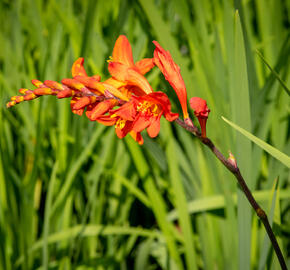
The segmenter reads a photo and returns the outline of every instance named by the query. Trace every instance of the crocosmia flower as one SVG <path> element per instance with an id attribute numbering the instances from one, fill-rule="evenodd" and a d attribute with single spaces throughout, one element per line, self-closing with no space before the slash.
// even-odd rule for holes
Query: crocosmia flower
<path id="1" fill-rule="evenodd" d="M 191 107 L 194 111 L 195 116 L 197 117 L 201 127 L 202 137 L 206 137 L 206 124 L 210 110 L 209 109 L 207 106 L 207 102 L 201 98 L 197 97 L 194 97 L 190 99 L 190 105 Z"/>
<path id="2" fill-rule="evenodd" d="M 151 87 L 147 80 L 143 75 L 150 71 L 154 67 L 154 63 L 152 58 L 146 58 L 139 61 L 134 64 L 132 51 L 131 46 L 126 36 L 122 35 L 117 39 L 114 47 L 112 57 L 109 61 L 108 69 L 113 78 L 120 81 L 124 82 L 128 85 L 135 87 L 131 90 L 140 94 L 140 92 L 145 92 L 142 94 L 148 94 L 153 92 Z"/>
<path id="3" fill-rule="evenodd" d="M 70 106 L 73 113 L 80 115 L 85 114 L 91 121 L 95 121 L 107 126 L 115 126 L 115 130 L 118 137 L 122 138 L 129 134 L 140 144 L 144 144 L 141 132 L 146 129 L 149 136 L 153 138 L 157 136 L 160 130 L 160 120 L 163 115 L 169 121 L 173 121 L 178 118 L 178 114 L 171 112 L 171 104 L 166 94 L 162 92 L 154 92 L 151 86 L 144 75 L 155 66 L 155 61 L 151 58 L 147 58 L 134 63 L 131 46 L 127 38 L 122 35 L 117 40 L 114 47 L 112 56 L 109 62 L 108 69 L 112 77 L 102 81 L 99 75 L 88 76 L 84 66 L 84 59 L 80 58 L 75 61 L 72 67 L 72 78 L 61 79 L 61 83 L 49 80 L 42 82 L 38 80 L 32 80 L 32 84 L 37 88 L 33 90 L 25 89 L 19 89 L 21 95 L 12 97 L 10 102 L 6 103 L 8 108 L 23 101 L 31 100 L 44 95 L 53 95 L 60 99 L 63 98 L 71 98 Z"/>
<path id="4" fill-rule="evenodd" d="M 184 81 L 181 75 L 179 66 L 173 61 L 171 54 L 167 51 L 165 51 L 157 41 L 153 41 L 153 42 L 156 47 L 154 53 L 154 63 L 156 64 L 163 74 L 166 80 L 168 81 L 175 91 L 181 104 L 182 109 L 183 113 L 185 119 L 189 118 L 188 114 L 187 105 L 187 93 Z"/>
<path id="5" fill-rule="evenodd" d="M 127 133 L 132 130 L 138 134 L 143 130 L 146 129 L 149 136 L 153 138 L 157 136 L 159 132 L 160 128 L 160 121 L 162 114 L 169 121 L 175 121 L 178 117 L 178 113 L 171 113 L 171 105 L 169 100 L 166 94 L 162 92 L 155 92 L 150 94 L 138 97 L 132 97 L 131 101 L 126 104 L 115 110 L 111 111 L 112 114 L 111 117 L 117 117 L 118 121 L 122 121 Z M 127 136 L 124 134 L 120 136 Z"/>

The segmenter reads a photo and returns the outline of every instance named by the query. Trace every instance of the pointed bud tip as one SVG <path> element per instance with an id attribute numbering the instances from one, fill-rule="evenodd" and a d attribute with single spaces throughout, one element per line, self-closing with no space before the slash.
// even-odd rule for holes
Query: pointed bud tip
<path id="1" fill-rule="evenodd" d="M 184 119 L 184 121 L 188 126 L 193 127 L 194 126 L 192 120 L 188 117 Z"/>
<path id="2" fill-rule="evenodd" d="M 237 168 L 237 162 L 235 158 L 231 152 L 232 151 L 229 151 L 229 155 L 228 159 L 227 159 L 230 164 L 235 168 Z"/>

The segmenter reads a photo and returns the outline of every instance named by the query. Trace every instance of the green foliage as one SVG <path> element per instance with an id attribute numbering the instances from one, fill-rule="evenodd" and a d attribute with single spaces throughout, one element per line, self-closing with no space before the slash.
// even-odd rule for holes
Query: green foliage
<path id="1" fill-rule="evenodd" d="M 104 78 L 108 76 L 106 59 L 110 56 L 116 38 L 121 34 L 126 34 L 132 44 L 135 60 L 152 56 L 154 47 L 151 41 L 156 40 L 169 51 L 180 67 L 186 84 L 189 97 L 196 96 L 206 99 L 211 110 L 207 127 L 208 135 L 224 153 L 230 149 L 235 157 L 247 182 L 273 222 L 273 228 L 285 256 L 289 260 L 290 196 L 289 175 L 289 79 L 289 3 L 283 0 L 215 1 L 206 0 L 158 1 L 149 0 L 129 1 L 114 0 L 110 1 L 36 0 L 9 1 L 1 0 L 0 5 L 0 205 L 0 269 L 239 269 L 279 269 L 278 262 L 265 237 L 265 231 L 237 187 L 235 180 L 201 143 L 180 127 L 162 120 L 160 135 L 154 141 L 144 134 L 145 142 L 141 147 L 130 138 L 119 140 L 114 133 L 114 128 L 107 128 L 71 113 L 68 101 L 45 97 L 7 109 L 4 104 L 21 88 L 31 88 L 30 79 L 55 80 L 70 77 L 70 68 L 76 57 L 85 56 L 85 65 L 89 74 L 99 74 Z M 166 91 L 172 101 L 173 111 L 181 112 L 176 95 L 156 69 L 146 76 L 154 89 Z M 222 115 L 231 121 L 234 129 L 221 120 Z M 279 187 L 273 184 L 279 176 Z"/>

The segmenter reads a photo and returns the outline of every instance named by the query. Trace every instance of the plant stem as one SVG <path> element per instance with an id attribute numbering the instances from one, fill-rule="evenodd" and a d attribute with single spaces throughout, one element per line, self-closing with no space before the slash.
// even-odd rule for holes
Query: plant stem
<path id="1" fill-rule="evenodd" d="M 267 215 L 257 202 L 253 196 L 244 179 L 240 172 L 239 168 L 225 158 L 222 153 L 218 150 L 212 141 L 208 138 L 202 137 L 200 132 L 198 128 L 193 125 L 189 125 L 184 122 L 180 119 L 175 120 L 176 123 L 191 133 L 195 136 L 204 144 L 211 149 L 214 154 L 221 162 L 236 178 L 240 186 L 252 207 L 262 222 L 265 228 L 274 249 L 279 261 L 282 270 L 288 270 L 282 253 L 278 243 L 271 227 L 269 223 Z"/>

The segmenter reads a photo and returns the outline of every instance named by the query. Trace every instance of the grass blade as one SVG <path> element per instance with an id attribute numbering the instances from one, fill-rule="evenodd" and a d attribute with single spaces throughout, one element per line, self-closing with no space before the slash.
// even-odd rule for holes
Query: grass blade
<path id="1" fill-rule="evenodd" d="M 250 140 L 256 144 L 282 163 L 289 168 L 290 168 L 290 157 L 285 154 L 267 143 L 260 139 L 255 136 L 249 132 L 232 122 L 224 117 L 222 117 L 222 119 L 236 130 L 238 131 Z"/>
<path id="2" fill-rule="evenodd" d="M 231 90 L 231 101 L 233 118 L 241 125 L 245 126 L 249 129 L 251 129 L 251 116 L 250 107 L 249 84 L 247 72 L 246 53 L 244 43 L 243 32 L 238 12 L 235 13 L 235 34 L 234 57 L 234 80 L 235 84 Z M 244 270 L 250 269 L 250 253 L 251 223 L 251 213 L 249 204 L 243 193 L 238 189 L 238 217 L 239 239 L 239 269 Z M 239 166 L 244 177 L 248 182 L 250 189 L 253 185 L 251 167 L 252 163 L 251 158 L 252 152 L 251 143 L 240 135 L 236 133 L 236 148 Z M 240 109 L 242 106 L 243 110 Z"/>
<path id="3" fill-rule="evenodd" d="M 270 70 L 277 80 L 278 80 L 282 87 L 286 92 L 290 97 L 290 91 L 289 89 L 284 82 L 280 77 L 278 73 L 273 69 L 263 56 L 257 49 L 256 51 L 257 55 L 261 58 L 264 63 Z"/>

